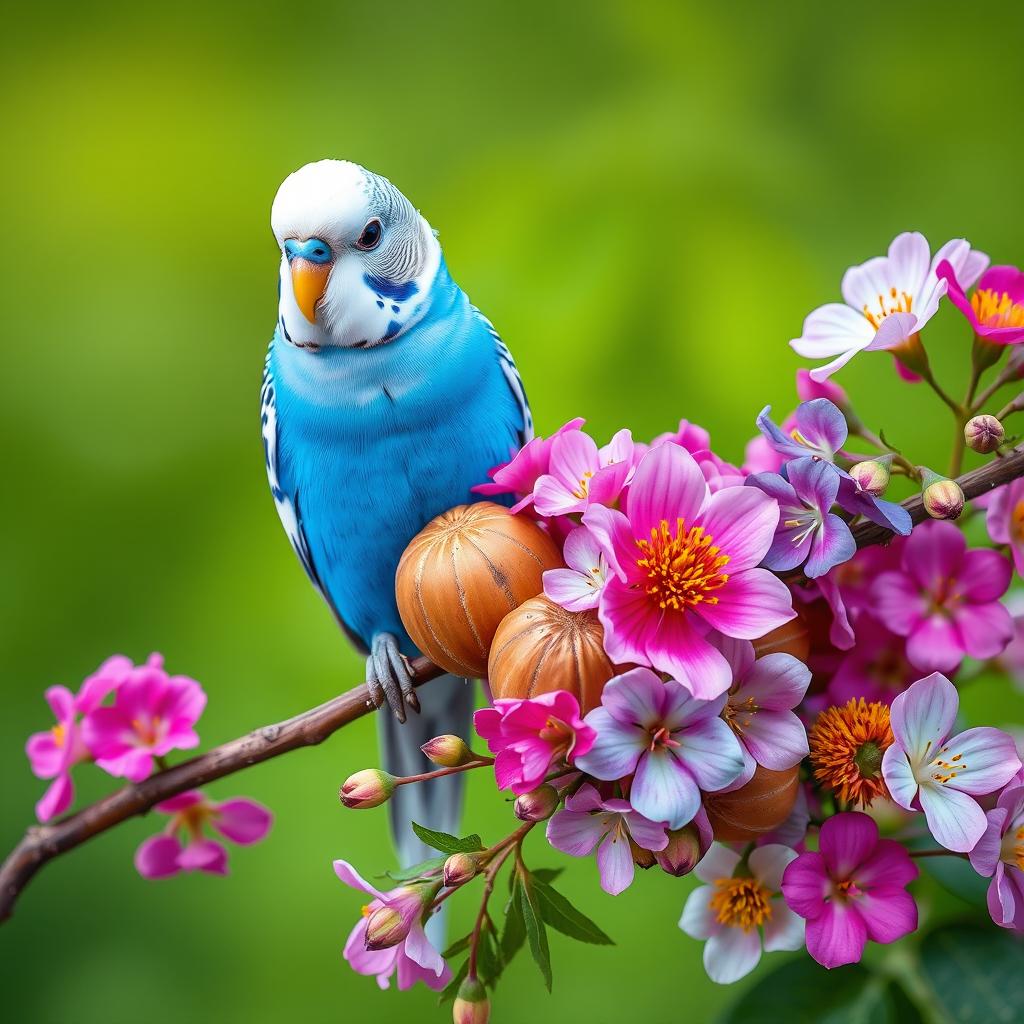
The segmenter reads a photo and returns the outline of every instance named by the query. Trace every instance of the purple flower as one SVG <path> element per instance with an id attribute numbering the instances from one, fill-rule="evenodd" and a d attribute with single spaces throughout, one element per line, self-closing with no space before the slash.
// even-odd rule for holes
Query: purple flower
<path id="1" fill-rule="evenodd" d="M 809 753 L 806 729 L 793 710 L 803 699 L 811 680 L 810 668 L 790 654 L 774 653 L 755 659 L 753 645 L 746 641 L 721 641 L 721 648 L 732 666 L 734 682 L 727 695 L 723 718 L 739 740 L 744 763 L 743 771 L 726 789 L 736 789 L 751 779 L 758 764 L 773 771 L 784 771 L 797 765 Z"/>
<path id="2" fill-rule="evenodd" d="M 563 548 L 563 557 L 568 568 L 547 570 L 543 574 L 544 593 L 552 601 L 573 612 L 596 608 L 609 574 L 607 559 L 597 540 L 585 526 L 573 529 L 567 536 Z"/>
<path id="3" fill-rule="evenodd" d="M 824 397 L 800 403 L 795 414 L 795 425 L 788 436 L 768 417 L 772 407 L 766 406 L 757 418 L 757 425 L 772 447 L 780 454 L 789 459 L 813 456 L 831 463 L 846 441 L 848 433 L 848 427 L 844 415 L 834 403 Z"/>
<path id="4" fill-rule="evenodd" d="M 1022 768 L 1011 735 L 991 727 L 972 728 L 950 738 L 959 705 L 957 690 L 943 675 L 935 673 L 916 682 L 892 701 L 890 721 L 895 741 L 885 752 L 881 770 L 892 799 L 907 810 L 923 809 L 932 835 L 945 848 L 959 852 L 969 852 L 986 831 L 986 816 L 975 798 L 998 791 Z"/>
<path id="5" fill-rule="evenodd" d="M 333 865 L 338 878 L 347 885 L 373 897 L 348 937 L 344 949 L 344 957 L 358 974 L 375 976 L 380 989 L 389 989 L 391 977 L 397 973 L 398 988 L 404 991 L 420 980 L 434 990 L 443 989 L 451 979 L 451 973 L 443 958 L 430 942 L 424 931 L 423 918 L 436 890 L 424 885 L 418 896 L 420 911 L 418 915 L 408 913 L 411 887 L 405 885 L 384 894 L 367 883 L 349 863 L 343 860 L 336 860 Z M 393 945 L 376 949 L 367 949 L 367 929 L 374 912 L 391 906 L 409 927 L 405 937 Z"/>
<path id="6" fill-rule="evenodd" d="M 986 522 L 989 534 L 994 543 L 1008 545 L 1018 574 L 1024 576 L 1024 478 L 1020 478 L 995 490 L 992 494 L 987 507 Z"/>
<path id="7" fill-rule="evenodd" d="M 697 700 L 676 680 L 663 681 L 649 669 L 639 667 L 612 679 L 604 688 L 601 705 L 586 716 L 586 725 L 597 732 L 596 738 L 589 752 L 577 758 L 578 768 L 603 781 L 613 781 L 635 773 L 630 792 L 631 805 L 649 820 L 666 822 L 672 830 L 691 822 L 700 807 L 700 790 L 717 791 L 731 784 L 743 769 L 744 759 L 738 740 L 720 716 L 727 700 L 724 694 L 712 701 Z"/>
<path id="8" fill-rule="evenodd" d="M 803 852 L 784 871 L 781 886 L 787 905 L 806 920 L 806 942 L 808 953 L 827 969 L 860 961 L 867 939 L 883 944 L 891 943 L 917 929 L 917 906 L 905 887 L 919 874 L 906 849 L 893 840 L 879 838 L 878 826 L 866 813 L 846 812 L 827 819 L 820 830 L 819 852 Z"/>
<path id="9" fill-rule="evenodd" d="M 906 639 L 892 632 L 870 614 L 862 613 L 857 620 L 857 642 L 840 663 L 828 687 L 829 703 L 842 706 L 850 700 L 862 697 L 868 702 L 879 702 L 889 705 L 895 696 L 906 688 L 918 673 L 910 664 L 906 656 Z"/>
<path id="10" fill-rule="evenodd" d="M 200 791 L 192 790 L 157 804 L 154 809 L 159 813 L 170 815 L 171 819 L 163 832 L 144 841 L 135 854 L 135 867 L 147 880 L 167 877 L 182 871 L 201 871 L 222 875 L 227 873 L 227 851 L 221 843 L 204 836 L 203 827 L 208 825 L 227 839 L 239 845 L 248 845 L 261 841 L 268 833 L 272 823 L 272 814 L 265 806 L 246 798 L 235 798 L 220 802 L 208 801 Z M 184 845 L 179 838 L 179 833 L 185 837 Z"/>
<path id="11" fill-rule="evenodd" d="M 955 671 L 965 654 L 983 660 L 1000 654 L 1013 636 L 1012 616 L 998 600 L 1009 585 L 1013 569 L 1007 559 L 991 549 L 968 549 L 961 530 L 949 522 L 931 521 L 920 524 L 903 546 L 900 570 L 882 573 L 870 588 L 874 614 L 892 631 L 908 638 L 907 657 L 921 671 Z"/>
<path id="12" fill-rule="evenodd" d="M 912 522 L 909 512 L 901 505 L 878 497 L 862 487 L 860 483 L 844 471 L 834 467 L 841 479 L 837 502 L 846 511 L 855 515 L 862 515 L 869 520 L 902 536 L 908 536 L 912 529 Z"/>
<path id="13" fill-rule="evenodd" d="M 798 458 L 786 466 L 788 480 L 777 474 L 758 474 L 747 478 L 747 485 L 756 486 L 779 502 L 780 518 L 772 544 L 762 563 L 767 568 L 780 572 L 793 569 L 805 563 L 805 574 L 814 579 L 851 558 L 856 551 L 856 543 L 847 524 L 830 510 L 835 502 L 842 479 L 828 463 L 812 458 Z"/>
<path id="14" fill-rule="evenodd" d="M 706 884 L 695 889 L 686 900 L 679 926 L 689 936 L 706 941 L 702 958 L 710 980 L 720 984 L 731 984 L 751 972 L 759 963 L 763 947 L 766 952 L 800 949 L 804 940 L 804 922 L 786 904 L 779 892 L 784 870 L 798 855 L 786 846 L 768 844 L 753 850 L 746 861 L 728 847 L 715 843 L 693 872 Z"/>
<path id="15" fill-rule="evenodd" d="M 632 807 L 629 801 L 618 799 L 602 800 L 593 785 L 586 784 L 565 802 L 565 806 L 550 819 L 546 832 L 547 839 L 554 848 L 569 855 L 579 857 L 590 856 L 597 848 L 597 862 L 602 890 L 616 896 L 630 886 L 634 876 L 634 863 L 630 845 L 630 839 L 643 849 L 656 852 L 666 849 L 669 841 L 665 825 L 648 819 Z"/>
<path id="16" fill-rule="evenodd" d="M 996 807 L 987 812 L 987 830 L 969 855 L 972 866 L 983 876 L 992 878 L 988 891 L 987 901 L 992 920 L 1002 927 L 1024 932 L 1024 772 L 1017 775 L 1000 795 Z"/>
<path id="17" fill-rule="evenodd" d="M 474 716 L 474 727 L 496 757 L 494 766 L 497 784 L 500 789 L 509 789 L 517 795 L 528 793 L 543 783 L 552 764 L 564 760 L 571 764 L 575 758 L 589 750 L 595 738 L 595 732 L 581 719 L 579 705 L 575 696 L 567 691 L 558 690 L 530 699 L 497 699 L 491 708 L 479 709 Z"/>

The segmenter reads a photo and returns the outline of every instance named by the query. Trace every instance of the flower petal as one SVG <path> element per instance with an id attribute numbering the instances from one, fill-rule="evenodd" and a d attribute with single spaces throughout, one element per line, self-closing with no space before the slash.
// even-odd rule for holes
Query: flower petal
<path id="1" fill-rule="evenodd" d="M 731 984 L 749 974 L 757 965 L 761 956 L 761 939 L 757 928 L 746 931 L 738 927 L 726 927 L 709 938 L 704 946 L 703 961 L 709 979 L 720 984 Z"/>
<path id="2" fill-rule="evenodd" d="M 794 951 L 803 947 L 805 940 L 805 920 L 787 906 L 783 898 L 777 897 L 770 901 L 772 912 L 770 919 L 766 921 L 763 927 L 765 952 L 784 951 Z"/>
<path id="3" fill-rule="evenodd" d="M 625 837 L 617 830 L 612 830 L 601 843 L 597 852 L 597 863 L 600 875 L 601 888 L 611 895 L 617 895 L 630 886 L 634 876 L 634 864 L 629 844 Z"/>
<path id="4" fill-rule="evenodd" d="M 698 613 L 713 627 L 727 636 L 753 640 L 795 618 L 790 590 L 777 576 L 765 569 L 749 569 L 729 578 L 727 583 L 715 592 L 717 603 L 703 602 L 697 606 Z"/>
<path id="5" fill-rule="evenodd" d="M 635 809 L 650 820 L 657 822 L 667 822 L 670 829 L 680 828 L 692 820 L 700 806 L 700 792 L 692 774 L 668 749 L 662 748 L 645 752 L 640 758 L 630 793 L 630 801 Z M 742 761 L 738 758 L 737 773 L 742 767 Z"/>
<path id="6" fill-rule="evenodd" d="M 273 817 L 269 809 L 254 801 L 244 798 L 234 798 L 218 804 L 210 820 L 211 826 L 231 841 L 241 845 L 248 845 L 262 840 L 270 829 Z"/>
<path id="7" fill-rule="evenodd" d="M 642 458 L 637 468 L 629 490 L 628 514 L 634 537 L 648 538 L 652 529 L 658 529 L 662 521 L 673 523 L 679 518 L 692 525 L 708 500 L 708 488 L 700 468 L 688 451 L 676 445 L 666 444 L 654 448 Z"/>
<path id="8" fill-rule="evenodd" d="M 622 778 L 635 770 L 638 760 L 649 742 L 649 735 L 646 730 L 635 725 L 626 725 L 611 716 L 607 708 L 602 706 L 591 711 L 585 719 L 586 724 L 596 731 L 597 735 L 591 748 L 575 759 L 576 766 L 588 774 L 605 781 L 612 781 Z"/>
<path id="9" fill-rule="evenodd" d="M 692 938 L 703 940 L 718 932 L 723 926 L 718 922 L 717 913 L 711 906 L 711 899 L 717 889 L 712 885 L 703 885 L 692 891 L 686 901 L 679 923 L 679 928 Z"/>
<path id="10" fill-rule="evenodd" d="M 879 836 L 878 825 L 872 818 L 862 812 L 845 812 L 827 819 L 820 829 L 820 848 L 831 878 L 842 880 L 852 877 L 856 868 L 866 860 L 875 849 Z"/>
<path id="11" fill-rule="evenodd" d="M 806 942 L 808 953 L 818 962 L 829 969 L 846 964 L 860 962 L 867 939 L 867 929 L 856 909 L 849 905 L 837 902 L 827 904 L 824 912 L 816 918 L 808 921 L 806 927 Z"/>
<path id="12" fill-rule="evenodd" d="M 711 884 L 720 879 L 731 877 L 740 860 L 739 854 L 723 844 L 717 842 L 712 844 L 708 851 L 697 865 L 693 872 L 700 881 Z"/>
<path id="13" fill-rule="evenodd" d="M 721 718 L 716 717 L 673 734 L 673 739 L 680 743 L 674 752 L 701 789 L 711 792 L 722 789 L 734 781 L 743 769 L 744 763 L 740 744 L 732 730 Z"/>
<path id="14" fill-rule="evenodd" d="M 134 861 L 136 869 L 144 878 L 153 879 L 168 877 L 182 871 L 178 859 L 182 849 L 176 836 L 159 834 L 146 839 L 136 850 Z"/>
<path id="15" fill-rule="evenodd" d="M 965 793 L 934 783 L 925 783 L 920 786 L 919 799 L 932 835 L 941 845 L 952 851 L 966 853 L 972 849 L 985 833 L 987 825 L 986 815 L 974 798 Z"/>
<path id="16" fill-rule="evenodd" d="M 547 841 L 556 849 L 571 856 L 581 857 L 590 855 L 604 834 L 607 828 L 602 816 L 568 810 L 560 810 L 549 821 L 546 830 Z"/>
<path id="17" fill-rule="evenodd" d="M 384 895 L 364 880 L 351 864 L 344 860 L 338 859 L 333 862 L 333 867 L 337 876 L 342 882 L 350 887 L 383 901 Z"/>
<path id="18" fill-rule="evenodd" d="M 700 518 L 700 522 L 713 544 L 729 557 L 728 571 L 734 574 L 758 565 L 769 549 L 779 520 L 779 504 L 757 487 L 725 487 L 711 496 L 706 510 Z"/>
<path id="19" fill-rule="evenodd" d="M 823 856 L 820 852 L 806 852 L 801 854 L 787 866 L 783 874 L 781 886 L 787 905 L 802 917 L 809 920 L 816 918 L 826 910 L 826 898 L 831 892 L 832 885 Z"/>
<path id="20" fill-rule="evenodd" d="M 946 677 L 936 672 L 915 682 L 905 691 L 895 697 L 891 705 L 890 720 L 894 736 L 900 745 L 913 757 L 923 757 L 926 747 L 936 751 L 949 734 L 955 720 L 959 705 L 958 695 L 955 687 Z"/>
<path id="21" fill-rule="evenodd" d="M 1002 789 L 1022 767 L 1013 737 L 1000 729 L 989 727 L 974 727 L 948 739 L 938 756 L 945 764 L 950 765 L 949 772 L 953 774 L 946 786 L 976 796 L 988 795 Z"/>
<path id="22" fill-rule="evenodd" d="M 767 844 L 758 847 L 750 854 L 749 863 L 754 876 L 766 887 L 774 892 L 780 891 L 782 878 L 788 865 L 799 856 L 796 851 L 788 847 L 777 844 Z"/>

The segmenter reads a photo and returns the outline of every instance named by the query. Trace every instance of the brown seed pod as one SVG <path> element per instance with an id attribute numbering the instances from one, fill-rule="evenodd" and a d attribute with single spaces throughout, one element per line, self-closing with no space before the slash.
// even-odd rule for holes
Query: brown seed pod
<path id="1" fill-rule="evenodd" d="M 807 623 L 799 610 L 796 617 L 757 639 L 753 641 L 756 656 L 760 657 L 771 653 L 787 653 L 806 663 L 810 650 L 810 634 Z"/>
<path id="2" fill-rule="evenodd" d="M 525 516 L 513 516 L 508 510 L 489 501 L 456 507 L 431 521 L 411 542 L 402 556 L 396 575 L 396 599 L 403 624 L 419 651 L 450 673 L 468 677 L 483 677 L 487 671 L 488 654 L 495 631 L 506 614 L 542 591 L 542 572 L 563 565 L 557 545 L 537 524 Z"/>
<path id="3" fill-rule="evenodd" d="M 616 671 L 603 648 L 603 628 L 594 611 L 569 612 L 542 595 L 525 602 L 503 619 L 494 637 L 488 667 L 488 678 L 494 698 L 525 698 L 556 690 L 566 690 L 577 696 L 584 714 L 597 706 L 605 684 Z"/>
<path id="4" fill-rule="evenodd" d="M 716 839 L 721 842 L 751 841 L 781 825 L 792 811 L 799 789 L 798 768 L 794 767 L 785 771 L 772 771 L 759 765 L 750 781 L 733 792 L 706 795 L 704 805 Z"/>

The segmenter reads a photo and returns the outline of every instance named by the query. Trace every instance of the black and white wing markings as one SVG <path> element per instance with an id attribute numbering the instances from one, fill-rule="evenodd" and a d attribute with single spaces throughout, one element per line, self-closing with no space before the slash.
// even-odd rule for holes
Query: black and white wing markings
<path id="1" fill-rule="evenodd" d="M 519 444 L 520 448 L 534 437 L 534 423 L 524 385 L 511 352 L 489 320 L 477 307 L 473 306 L 472 310 L 481 321 L 494 341 L 499 363 L 521 412 L 523 426 L 520 432 Z"/>
<path id="2" fill-rule="evenodd" d="M 261 427 L 268 480 L 278 514 L 290 542 L 308 577 L 324 599 L 331 604 L 316 571 L 301 521 L 297 494 L 294 500 L 281 488 L 278 467 L 276 398 L 275 386 L 270 364 L 271 357 L 269 351 L 265 362 L 261 388 Z"/>

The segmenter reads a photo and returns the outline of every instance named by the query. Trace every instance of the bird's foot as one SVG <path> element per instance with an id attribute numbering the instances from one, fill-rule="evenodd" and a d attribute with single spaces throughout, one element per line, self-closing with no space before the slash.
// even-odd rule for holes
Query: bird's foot
<path id="1" fill-rule="evenodd" d="M 396 636 L 389 633 L 380 633 L 374 637 L 366 664 L 366 683 L 374 706 L 380 708 L 386 702 L 399 721 L 404 724 L 407 716 L 406 705 L 418 713 L 420 705 L 414 690 L 414 677 L 407 658 L 401 653 Z"/>

